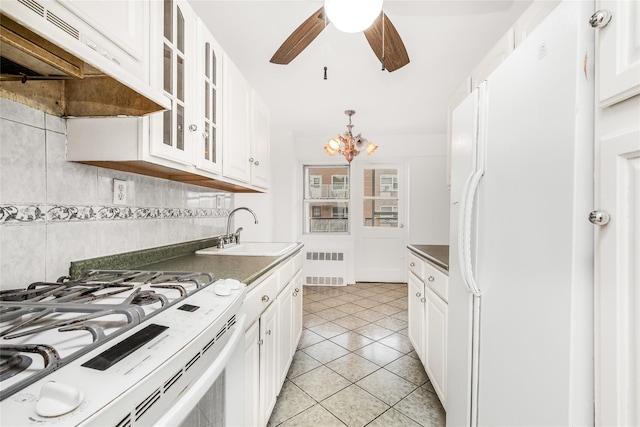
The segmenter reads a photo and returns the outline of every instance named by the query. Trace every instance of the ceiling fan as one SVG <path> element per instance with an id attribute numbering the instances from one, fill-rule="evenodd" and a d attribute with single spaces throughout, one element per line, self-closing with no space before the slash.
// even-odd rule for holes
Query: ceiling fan
<path id="1" fill-rule="evenodd" d="M 385 13 L 381 11 L 370 26 L 363 31 L 369 44 L 382 65 L 382 69 L 392 72 L 406 65 L 410 62 L 405 46 L 398 32 Z M 325 9 L 329 2 L 325 2 L 325 6 L 321 7 L 292 32 L 271 58 L 270 62 L 276 64 L 288 64 L 300 54 L 322 31 L 330 21 L 327 16 Z"/>

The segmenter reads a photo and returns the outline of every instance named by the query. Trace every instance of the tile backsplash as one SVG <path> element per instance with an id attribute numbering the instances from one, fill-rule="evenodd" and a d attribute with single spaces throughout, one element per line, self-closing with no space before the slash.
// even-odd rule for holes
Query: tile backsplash
<path id="1" fill-rule="evenodd" d="M 225 233 L 226 218 L 234 202 L 234 194 L 177 182 L 70 162 L 66 161 L 66 120 L 0 97 L 0 289 L 20 288 L 37 281 L 52 281 L 67 274 L 72 261 L 200 239 Z M 127 202 L 123 205 L 113 205 L 113 179 L 125 180 L 127 184 Z"/>

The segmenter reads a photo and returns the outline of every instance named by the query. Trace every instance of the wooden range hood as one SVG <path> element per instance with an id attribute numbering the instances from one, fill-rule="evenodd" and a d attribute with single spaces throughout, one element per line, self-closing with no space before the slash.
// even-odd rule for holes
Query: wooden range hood
<path id="1" fill-rule="evenodd" d="M 2 58 L 2 65 L 0 83 L 0 96 L 47 112 L 59 116 L 115 116 L 119 115 L 138 116 L 164 110 L 162 106 L 111 77 L 106 75 L 68 52 L 24 27 L 5 15 L 0 14 L 0 54 Z"/>

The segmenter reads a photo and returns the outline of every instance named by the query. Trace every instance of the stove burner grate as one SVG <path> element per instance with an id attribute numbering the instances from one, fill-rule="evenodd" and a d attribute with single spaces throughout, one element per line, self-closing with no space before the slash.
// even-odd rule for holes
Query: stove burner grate
<path id="1" fill-rule="evenodd" d="M 3 381 L 16 375 L 28 368 L 32 362 L 31 358 L 14 351 L 7 351 L 5 352 L 0 352 L 0 381 Z"/>

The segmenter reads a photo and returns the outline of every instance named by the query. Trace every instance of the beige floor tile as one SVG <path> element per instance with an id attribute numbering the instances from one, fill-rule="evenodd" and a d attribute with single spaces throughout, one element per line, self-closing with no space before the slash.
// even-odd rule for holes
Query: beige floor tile
<path id="1" fill-rule="evenodd" d="M 329 321 L 332 321 L 339 318 L 347 316 L 347 314 L 340 310 L 336 308 L 329 308 L 322 310 L 315 313 L 316 315 L 325 319 Z"/>
<path id="2" fill-rule="evenodd" d="M 285 381 L 268 423 L 271 425 L 277 425 L 291 418 L 316 404 L 316 402 L 291 381 Z"/>
<path id="3" fill-rule="evenodd" d="M 303 331 L 299 342 L 297 348 L 300 349 L 304 348 L 322 341 L 325 339 L 323 337 L 313 332 L 308 329 L 303 329 Z"/>
<path id="4" fill-rule="evenodd" d="M 382 368 L 356 382 L 356 384 L 379 399 L 392 406 L 408 395 L 416 389 L 416 385 L 402 378 L 383 368 Z"/>
<path id="5" fill-rule="evenodd" d="M 303 316 L 303 325 L 305 328 L 309 328 L 323 323 L 326 323 L 328 320 L 317 315 L 312 313 Z"/>
<path id="6" fill-rule="evenodd" d="M 343 356 L 350 352 L 349 351 L 338 345 L 330 341 L 325 340 L 302 349 L 306 354 L 312 357 L 320 362 L 324 364 Z"/>
<path id="7" fill-rule="evenodd" d="M 368 321 L 369 322 L 374 322 L 382 319 L 387 317 L 386 315 L 377 311 L 376 311 L 372 308 L 373 309 L 368 309 L 355 313 L 354 316 L 361 318 Z"/>
<path id="8" fill-rule="evenodd" d="M 393 408 L 391 408 L 385 412 L 366 426 L 369 427 L 420 427 L 420 424 L 417 423 L 404 415 Z"/>
<path id="9" fill-rule="evenodd" d="M 375 363 L 380 366 L 384 366 L 403 356 L 404 355 L 400 352 L 377 342 L 374 342 L 353 352 Z"/>
<path id="10" fill-rule="evenodd" d="M 326 366 L 352 382 L 355 382 L 361 379 L 379 369 L 381 368 L 374 363 L 360 356 L 353 353 L 350 353 L 342 357 L 327 363 Z"/>
<path id="11" fill-rule="evenodd" d="M 402 311 L 402 309 L 391 305 L 386 304 L 382 304 L 371 308 L 372 309 L 388 316 L 390 316 Z M 406 320 L 406 313 L 405 311 L 405 316 L 404 320 Z"/>
<path id="12" fill-rule="evenodd" d="M 388 409 L 389 406 L 365 391 L 356 385 L 351 385 L 321 402 L 324 407 L 348 426 L 351 427 L 361 427 L 366 425 Z"/>
<path id="13" fill-rule="evenodd" d="M 392 348 L 400 352 L 404 353 L 408 353 L 413 350 L 413 346 L 407 336 L 397 333 L 395 333 L 390 335 L 379 340 L 380 343 Z"/>
<path id="14" fill-rule="evenodd" d="M 350 330 L 355 329 L 371 322 L 352 315 L 348 315 L 335 320 L 332 322 Z"/>
<path id="15" fill-rule="evenodd" d="M 352 331 L 349 331 L 345 333 L 334 337 L 329 340 L 345 348 L 350 351 L 354 351 L 371 343 L 374 341 L 364 336 Z"/>
<path id="16" fill-rule="evenodd" d="M 287 374 L 287 378 L 291 379 L 310 371 L 316 368 L 322 364 L 316 360 L 302 351 L 297 350 L 294 355 L 291 365 Z"/>
<path id="17" fill-rule="evenodd" d="M 322 324 L 308 328 L 313 332 L 327 339 L 344 333 L 348 331 L 348 329 L 333 322 L 327 322 Z"/>
<path id="18" fill-rule="evenodd" d="M 386 317 L 381 319 L 374 322 L 374 323 L 396 332 L 405 328 L 408 326 L 408 322 L 406 320 L 402 320 L 392 317 Z"/>
<path id="19" fill-rule="evenodd" d="M 295 384 L 303 391 L 318 402 L 319 402 L 347 387 L 352 383 L 327 367 L 321 366 L 311 371 L 290 380 Z"/>
<path id="20" fill-rule="evenodd" d="M 385 366 L 386 369 L 407 380 L 416 385 L 421 385 L 426 383 L 429 379 L 420 360 L 407 355 L 405 355 L 386 365 Z"/>
<path id="21" fill-rule="evenodd" d="M 424 387 L 420 387 L 396 404 L 394 408 L 403 414 L 424 426 L 435 427 L 444 427 L 446 423 L 446 415 L 443 407 L 435 394 L 429 392 Z"/>
<path id="22" fill-rule="evenodd" d="M 363 307 L 356 304 L 350 303 L 346 303 L 335 308 L 347 314 L 351 315 L 362 311 L 367 309 Z"/>
<path id="23" fill-rule="evenodd" d="M 279 425 L 282 427 L 343 427 L 346 425 L 319 404 L 318 404 L 302 412 L 296 416 Z"/>
<path id="24" fill-rule="evenodd" d="M 376 341 L 394 333 L 394 332 L 381 326 L 373 324 L 369 324 L 362 327 L 354 329 L 354 331 Z"/>

